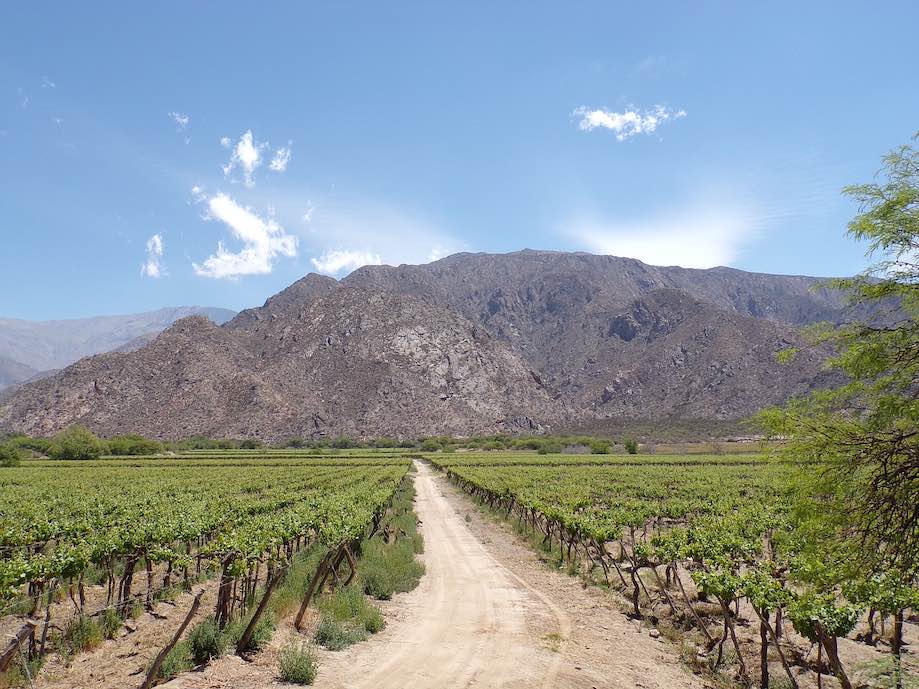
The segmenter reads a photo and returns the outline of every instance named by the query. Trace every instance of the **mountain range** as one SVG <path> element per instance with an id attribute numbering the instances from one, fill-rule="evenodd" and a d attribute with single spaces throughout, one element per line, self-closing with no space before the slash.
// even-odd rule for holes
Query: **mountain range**
<path id="1" fill-rule="evenodd" d="M 822 365 L 827 353 L 806 345 L 800 327 L 818 321 L 842 322 L 852 316 L 841 294 L 822 287 L 818 278 L 759 274 L 727 268 L 701 270 L 651 266 L 630 258 L 526 250 L 508 254 L 458 254 L 424 265 L 364 266 L 340 281 L 311 273 L 269 299 L 263 306 L 243 311 L 221 325 L 198 315 L 181 319 L 148 342 L 80 360 L 47 378 L 22 385 L 0 403 L 0 428 L 45 436 L 77 422 L 106 435 L 134 432 L 165 439 L 198 435 L 259 438 L 270 441 L 293 437 L 458 435 L 555 431 L 580 427 L 604 428 L 630 418 L 671 424 L 681 420 L 732 420 L 835 381 Z M 793 345 L 802 351 L 790 364 L 777 363 L 776 353 Z"/>
<path id="2" fill-rule="evenodd" d="M 86 356 L 117 349 L 137 347 L 180 319 L 192 315 L 205 315 L 219 325 L 232 318 L 236 312 L 220 308 L 190 306 L 166 308 L 144 313 L 60 320 L 40 321 L 0 318 L 0 390 L 39 377 L 48 375 Z"/>

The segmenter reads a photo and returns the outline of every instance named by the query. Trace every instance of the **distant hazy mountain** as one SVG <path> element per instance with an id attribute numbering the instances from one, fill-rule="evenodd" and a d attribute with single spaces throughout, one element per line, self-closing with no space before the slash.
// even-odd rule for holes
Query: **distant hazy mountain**
<path id="1" fill-rule="evenodd" d="M 139 338 L 154 336 L 180 319 L 192 315 L 204 315 L 219 325 L 232 318 L 236 312 L 219 308 L 190 306 L 165 308 L 145 313 L 48 321 L 34 321 L 0 318 L 0 389 L 28 380 L 42 372 L 51 372 L 64 367 L 86 356 L 118 349 Z"/>
<path id="2" fill-rule="evenodd" d="M 200 317 L 183 319 L 148 343 L 145 336 L 116 352 L 85 359 L 48 378 L 21 386 L 0 405 L 0 427 L 45 435 L 77 422 L 104 434 L 138 432 L 167 439 L 197 434 L 263 438 L 497 433 L 582 427 L 607 428 L 622 420 L 731 420 L 834 381 L 820 365 L 826 353 L 806 346 L 797 328 L 821 320 L 842 321 L 850 317 L 840 294 L 820 288 L 817 278 L 758 274 L 723 268 L 696 270 L 650 266 L 631 259 L 576 253 L 525 251 L 505 255 L 459 254 L 422 266 L 366 266 L 340 281 L 312 274 L 218 328 Z M 803 349 L 791 364 L 778 364 L 775 353 L 792 345 Z"/>
<path id="3" fill-rule="evenodd" d="M 28 380 L 36 376 L 39 372 L 28 366 L 6 357 L 0 355 L 0 390 L 12 385 Z"/>

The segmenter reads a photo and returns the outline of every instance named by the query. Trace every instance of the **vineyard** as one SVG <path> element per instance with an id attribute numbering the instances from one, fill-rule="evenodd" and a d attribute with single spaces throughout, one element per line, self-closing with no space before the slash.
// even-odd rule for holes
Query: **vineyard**
<path id="1" fill-rule="evenodd" d="M 97 460 L 29 460 L 0 472 L 0 596 L 3 634 L 10 640 L 0 660 L 4 686 L 66 687 L 68 682 L 40 684 L 52 667 L 63 678 L 87 628 L 95 627 L 112 640 L 144 613 L 156 624 L 160 601 L 176 601 L 175 617 L 162 622 L 169 634 L 151 635 L 140 676 L 130 683 L 150 687 L 224 651 L 200 652 L 200 637 L 210 629 L 243 658 L 257 650 L 265 615 L 285 620 L 297 639 L 318 605 L 325 611 L 315 639 L 327 637 L 327 649 L 350 643 L 324 630 L 329 605 L 359 610 L 368 632 L 383 628 L 379 612 L 353 597 L 378 591 L 378 581 L 399 565 L 385 559 L 369 564 L 369 537 L 397 533 L 384 517 L 406 487 L 413 460 L 427 461 L 489 511 L 511 521 L 546 561 L 602 589 L 615 590 L 636 628 L 665 634 L 679 646 L 685 663 L 708 678 L 748 685 L 810 687 L 836 677 L 842 686 L 894 686 L 915 672 L 917 589 L 896 584 L 893 577 L 862 578 L 837 564 L 796 511 L 791 476 L 803 466 L 755 454 L 677 455 L 540 454 L 530 451 L 420 452 L 414 449 L 356 449 L 344 451 L 286 450 L 200 450 L 159 457 L 109 457 Z M 338 588 L 345 600 L 330 605 L 328 597 Z M 389 587 L 379 598 L 408 588 Z M 180 650 L 194 660 L 177 662 Z M 414 516 L 402 526 L 413 531 Z"/>
<path id="2" fill-rule="evenodd" d="M 761 457 L 720 455 L 704 456 L 520 456 L 515 453 L 432 455 L 430 460 L 467 493 L 511 519 L 544 550 L 555 553 L 559 565 L 626 594 L 633 619 L 657 625 L 666 616 L 675 632 L 695 634 L 699 642 L 691 662 L 712 673 L 733 672 L 745 684 L 769 685 L 770 666 L 780 665 L 781 681 L 797 687 L 813 678 L 812 670 L 835 675 L 844 688 L 854 687 L 844 656 L 863 657 L 852 650 L 852 638 L 867 647 L 889 642 L 890 662 L 882 665 L 894 683 L 915 670 L 915 661 L 903 655 L 906 634 L 914 636 L 919 589 L 898 584 L 892 575 L 862 579 L 854 572 L 834 568 L 823 543 L 814 541 L 806 522 L 797 519 L 792 508 L 790 464 Z"/>
<path id="3" fill-rule="evenodd" d="M 303 458 L 293 453 L 194 453 L 169 459 L 108 459 L 96 461 L 32 461 L 4 471 L 0 479 L 0 591 L 6 637 L 14 639 L 0 661 L 0 671 L 36 669 L 43 658 L 65 638 L 90 622 L 110 631 L 142 610 L 152 611 L 157 600 L 211 580 L 216 591 L 210 613 L 219 630 L 235 623 L 240 627 L 235 642 L 243 653 L 257 629 L 263 605 L 253 614 L 254 604 L 274 587 L 302 553 L 318 553 L 313 578 L 295 619 L 298 628 L 312 596 L 347 568 L 349 584 L 356 570 L 354 545 L 377 526 L 410 467 L 410 460 L 386 455 Z M 163 675 L 152 668 L 149 683 Z M 202 600 L 198 592 L 189 619 Z"/>

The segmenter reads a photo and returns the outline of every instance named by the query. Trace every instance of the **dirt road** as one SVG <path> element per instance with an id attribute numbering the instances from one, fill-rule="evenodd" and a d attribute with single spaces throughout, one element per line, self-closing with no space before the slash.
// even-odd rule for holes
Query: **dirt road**
<path id="1" fill-rule="evenodd" d="M 320 670 L 315 686 L 320 689 L 447 689 L 464 687 L 520 689 L 533 687 L 586 689 L 597 688 L 697 689 L 703 685 L 682 667 L 666 643 L 640 631 L 619 612 L 610 596 L 599 590 L 582 588 L 576 579 L 548 569 L 504 527 L 486 520 L 468 500 L 426 465 L 417 464 L 416 509 L 424 538 L 426 573 L 417 589 L 383 604 L 388 627 L 368 640 L 340 652 L 321 651 Z M 277 651 L 295 632 L 283 626 L 268 649 L 249 664 L 232 655 L 222 658 L 200 673 L 188 673 L 164 686 L 171 689 L 256 688 L 283 685 L 277 678 Z"/>
<path id="2" fill-rule="evenodd" d="M 475 687 L 556 687 L 563 656 L 551 650 L 528 633 L 526 610 L 540 606 L 552 611 L 556 632 L 566 639 L 570 634 L 570 622 L 565 614 L 539 592 L 529 587 L 492 558 L 447 500 L 430 469 L 418 463 L 416 512 L 421 520 L 425 544 L 426 575 L 417 589 L 403 599 L 399 619 L 370 643 L 352 647 L 348 653 L 336 654 L 324 661 L 318 688 L 379 689 Z"/>

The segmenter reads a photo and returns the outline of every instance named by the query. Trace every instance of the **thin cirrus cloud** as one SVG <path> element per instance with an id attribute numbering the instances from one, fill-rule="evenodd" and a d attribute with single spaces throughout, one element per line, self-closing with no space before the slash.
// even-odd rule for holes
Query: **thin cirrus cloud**
<path id="1" fill-rule="evenodd" d="M 569 223 L 565 233 L 583 248 L 598 254 L 635 258 L 652 265 L 677 266 L 688 268 L 707 268 L 733 264 L 744 247 L 756 238 L 757 223 L 747 209 L 711 205 L 686 208 L 676 212 L 634 220 L 600 219 L 582 219 Z"/>
<path id="2" fill-rule="evenodd" d="M 382 261 L 379 255 L 369 251 L 357 250 L 336 250 L 327 251 L 317 258 L 310 259 L 317 272 L 328 275 L 336 276 L 349 273 L 365 265 L 381 265 Z"/>
<path id="3" fill-rule="evenodd" d="M 641 134 L 649 135 L 653 133 L 663 124 L 685 117 L 687 114 L 685 110 L 673 110 L 661 105 L 655 105 L 653 109 L 642 112 L 632 106 L 621 112 L 617 112 L 605 109 L 591 109 L 585 106 L 579 107 L 573 111 L 572 116 L 578 120 L 577 124 L 581 131 L 592 131 L 599 128 L 612 131 L 616 139 L 621 142 Z"/>
<path id="4" fill-rule="evenodd" d="M 276 151 L 268 167 L 273 171 L 278 172 L 285 172 L 291 158 L 291 146 L 289 141 L 288 146 L 279 148 Z"/>
<path id="5" fill-rule="evenodd" d="M 181 113 L 177 111 L 173 111 L 166 114 L 175 124 L 178 132 L 186 131 L 190 123 L 190 117 L 186 114 Z"/>
<path id="6" fill-rule="evenodd" d="M 141 267 L 141 275 L 152 278 L 159 278 L 166 273 L 161 264 L 164 251 L 164 244 L 161 234 L 154 234 L 146 241 L 146 259 Z"/>
<path id="7" fill-rule="evenodd" d="M 273 217 L 263 218 L 247 207 L 242 206 L 226 194 L 218 193 L 209 198 L 197 187 L 192 193 L 201 201 L 207 203 L 206 220 L 217 220 L 229 227 L 234 237 L 242 242 L 242 248 L 235 252 L 228 250 L 222 242 L 218 242 L 217 251 L 200 264 L 192 263 L 195 273 L 200 276 L 218 279 L 233 279 L 241 276 L 271 273 L 275 260 L 279 257 L 293 257 L 297 255 L 297 238 L 287 233 Z"/>

